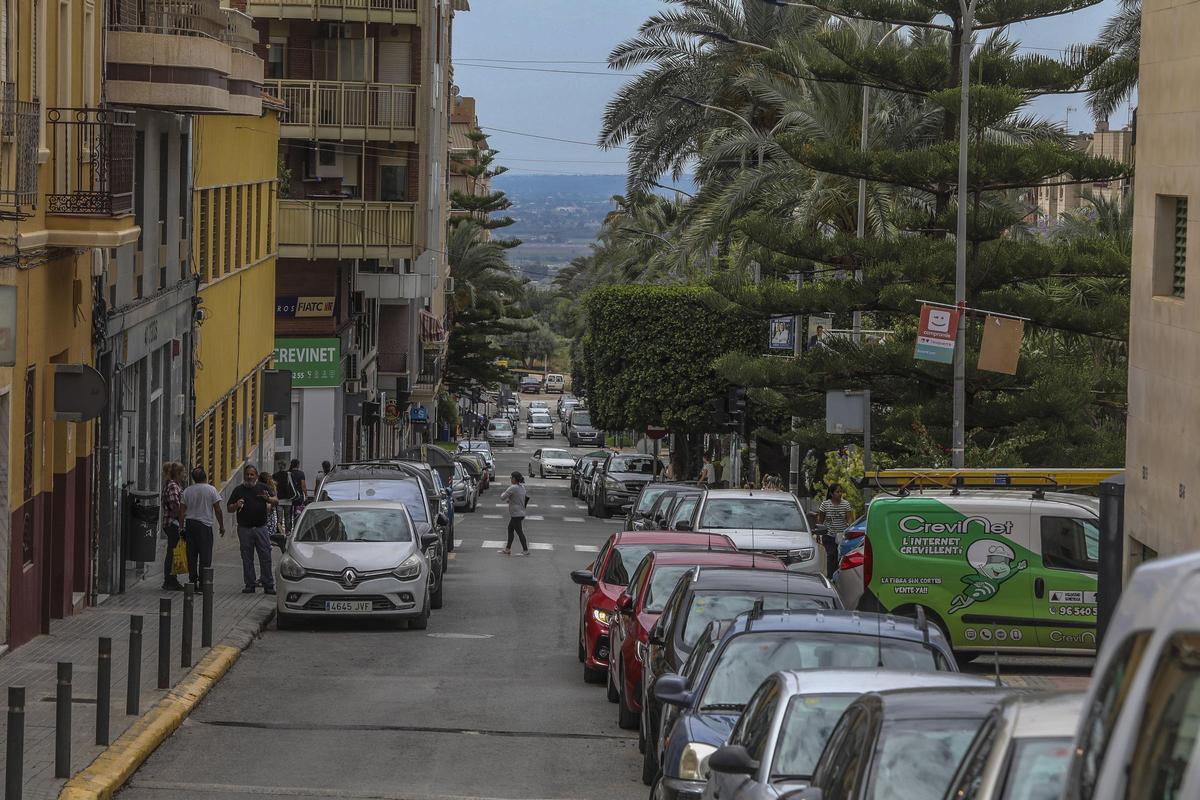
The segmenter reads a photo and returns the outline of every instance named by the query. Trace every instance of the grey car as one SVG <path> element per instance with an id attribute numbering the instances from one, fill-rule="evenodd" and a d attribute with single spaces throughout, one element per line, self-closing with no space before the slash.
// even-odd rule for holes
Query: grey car
<path id="1" fill-rule="evenodd" d="M 604 433 L 593 427 L 590 412 L 585 409 L 577 409 L 572 411 L 564 425 L 564 433 L 568 440 L 568 444 L 573 447 L 585 445 L 604 446 Z"/>
<path id="2" fill-rule="evenodd" d="M 614 510 L 634 503 L 645 485 L 661 474 L 663 470 L 661 462 L 651 455 L 614 453 L 596 469 L 592 479 L 593 485 L 590 495 L 589 514 L 603 518 L 610 518 Z"/>
<path id="3" fill-rule="evenodd" d="M 455 463 L 452 487 L 452 493 L 455 510 L 474 511 L 477 505 L 479 489 L 478 484 L 461 463 Z"/>
<path id="4" fill-rule="evenodd" d="M 819 669 L 777 672 L 768 677 L 749 701 L 730 735 L 727 744 L 708 757 L 710 772 L 702 800 L 772 800 L 807 784 L 829 736 L 845 708 L 860 695 L 867 692 L 920 687 L 988 687 L 994 683 L 986 677 L 945 672 L 916 672 L 880 669 Z"/>
<path id="5" fill-rule="evenodd" d="M 511 447 L 515 444 L 514 427 L 512 422 L 506 419 L 494 419 L 489 422 L 486 434 L 486 438 L 489 443 L 494 446 L 499 445 L 506 445 Z"/>

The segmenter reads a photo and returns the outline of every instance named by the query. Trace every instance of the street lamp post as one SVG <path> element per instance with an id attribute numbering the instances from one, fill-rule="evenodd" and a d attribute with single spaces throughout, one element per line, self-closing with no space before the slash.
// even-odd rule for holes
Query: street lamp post
<path id="1" fill-rule="evenodd" d="M 965 424 L 966 314 L 962 312 L 966 302 L 967 204 L 969 126 L 969 77 L 973 40 L 975 5 L 976 0 L 959 0 L 962 22 L 960 46 L 960 104 L 958 168 L 955 286 L 955 300 L 959 315 L 954 354 L 953 377 L 952 466 L 959 469 L 965 467 Z"/>

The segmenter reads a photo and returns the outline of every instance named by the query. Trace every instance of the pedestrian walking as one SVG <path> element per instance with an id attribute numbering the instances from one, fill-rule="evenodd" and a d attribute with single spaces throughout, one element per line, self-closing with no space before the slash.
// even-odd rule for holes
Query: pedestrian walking
<path id="1" fill-rule="evenodd" d="M 266 528 L 270 511 L 279 504 L 265 482 L 260 482 L 257 467 L 248 463 L 243 469 L 243 483 L 233 490 L 226 510 L 236 512 L 240 550 L 242 560 L 244 584 L 243 593 L 255 593 L 256 580 L 254 560 L 257 553 L 261 578 L 265 594 L 271 595 L 276 594 L 271 563 L 271 544 Z"/>
<path id="2" fill-rule="evenodd" d="M 163 464 L 162 472 L 163 486 L 160 497 L 160 517 L 167 546 L 163 566 L 164 575 L 162 589 L 170 591 L 180 591 L 184 588 L 173 571 L 174 553 L 180 539 L 183 525 L 184 513 L 181 482 L 184 476 L 184 467 L 180 462 L 170 461 Z"/>
<path id="3" fill-rule="evenodd" d="M 836 556 L 837 550 L 843 539 L 845 531 L 852 520 L 853 509 L 849 502 L 844 499 L 842 488 L 839 483 L 833 483 L 828 487 L 826 499 L 817 507 L 817 522 L 827 527 L 827 532 L 822 543 L 826 554 L 827 563 L 826 576 L 830 578 L 838 563 Z"/>
<path id="4" fill-rule="evenodd" d="M 221 508 L 221 498 L 219 492 L 209 483 L 204 469 L 196 466 L 191 473 L 191 484 L 181 492 L 185 515 L 184 536 L 188 552 L 188 565 L 189 579 L 198 593 L 211 589 L 203 583 L 204 569 L 211 567 L 214 539 L 214 529 L 219 527 L 221 537 L 225 536 L 224 517 Z"/>
<path id="5" fill-rule="evenodd" d="M 698 477 L 698 482 L 705 486 L 711 486 L 716 483 L 716 473 L 715 466 L 712 462 L 710 455 L 706 454 L 702 455 L 703 465 L 699 476 Z"/>
<path id="6" fill-rule="evenodd" d="M 523 551 L 520 555 L 526 556 L 530 554 L 528 544 L 523 530 L 523 526 L 528 498 L 522 473 L 515 470 L 511 475 L 511 482 L 501 495 L 500 499 L 508 503 L 509 521 L 507 531 L 507 542 L 505 548 L 500 551 L 501 554 L 510 555 L 514 537 L 519 538 Z"/>

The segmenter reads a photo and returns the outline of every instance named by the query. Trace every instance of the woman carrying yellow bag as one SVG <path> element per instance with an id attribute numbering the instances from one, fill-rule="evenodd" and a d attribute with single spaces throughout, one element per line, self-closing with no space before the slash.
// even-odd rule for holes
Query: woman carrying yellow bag
<path id="1" fill-rule="evenodd" d="M 184 516 L 181 481 L 184 475 L 184 466 L 179 462 L 172 461 L 164 463 L 162 472 L 163 487 L 160 497 L 160 516 L 167 545 L 163 566 L 164 572 L 163 590 L 181 591 L 183 587 L 175 575 L 187 572 L 186 546 L 182 540 L 181 534 Z M 182 568 L 178 567 L 178 560 L 177 548 L 183 548 Z"/>

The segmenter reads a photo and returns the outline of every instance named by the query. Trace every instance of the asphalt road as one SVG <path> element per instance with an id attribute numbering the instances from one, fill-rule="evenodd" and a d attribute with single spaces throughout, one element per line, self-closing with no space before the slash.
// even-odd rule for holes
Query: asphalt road
<path id="1" fill-rule="evenodd" d="M 477 512 L 456 514 L 455 538 L 460 540 L 447 576 L 445 608 L 434 612 L 428 631 L 400 631 L 369 625 L 330 625 L 296 631 L 267 630 L 175 735 L 158 750 L 121 794 L 122 800 L 191 797 L 473 798 L 622 799 L 645 797 L 635 735 L 616 727 L 616 706 L 607 702 L 603 686 L 584 685 L 576 651 L 578 588 L 567 578 L 570 570 L 586 566 L 606 536 L 620 527 L 619 520 L 595 520 L 570 496 L 567 481 L 534 478 L 527 483 L 531 499 L 526 530 L 534 550 L 530 558 L 498 555 L 505 525 L 497 484 L 482 495 Z M 515 469 L 525 471 L 529 454 L 541 444 L 518 438 L 516 448 L 498 452 L 497 469 L 501 477 Z"/>

